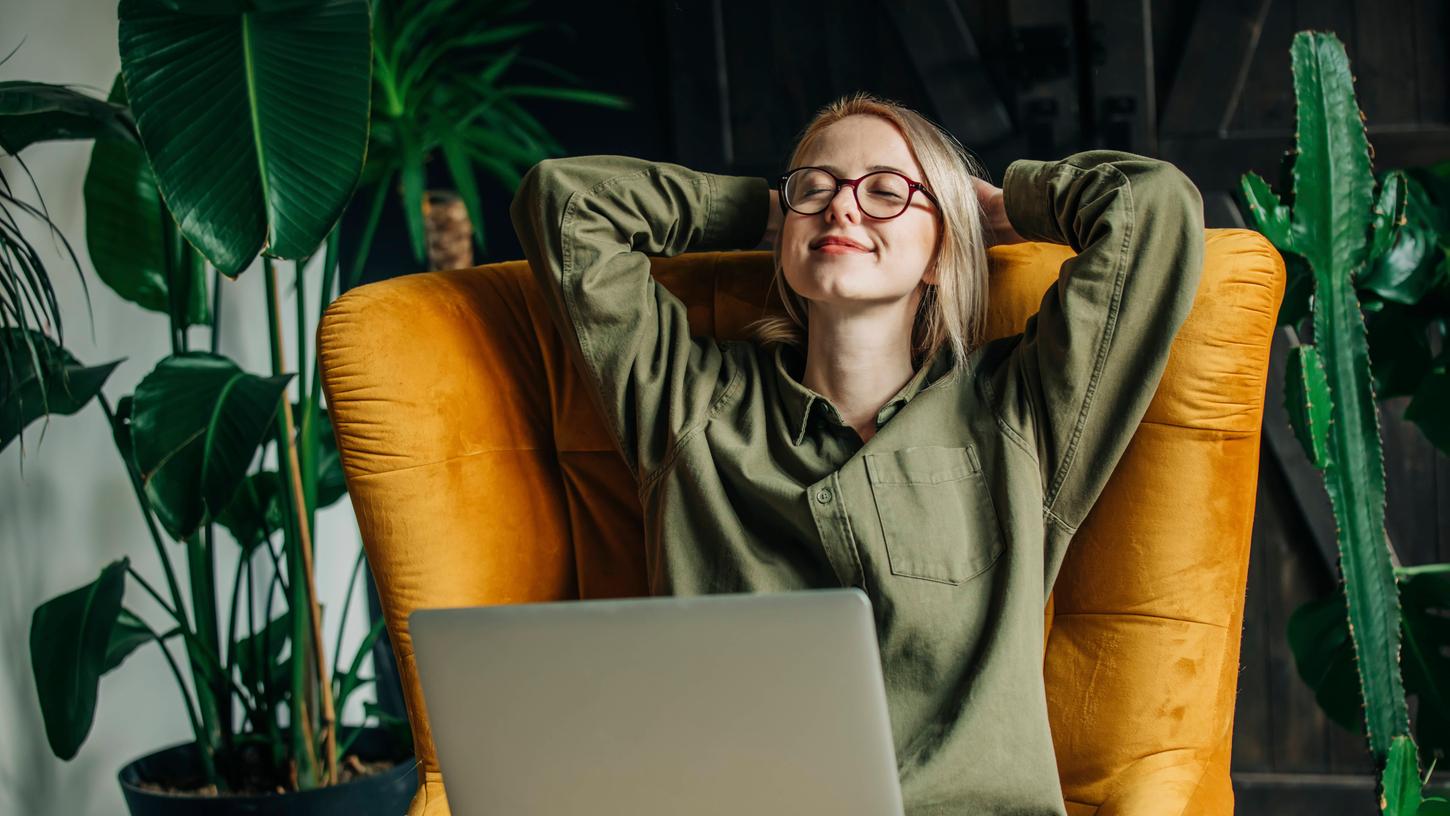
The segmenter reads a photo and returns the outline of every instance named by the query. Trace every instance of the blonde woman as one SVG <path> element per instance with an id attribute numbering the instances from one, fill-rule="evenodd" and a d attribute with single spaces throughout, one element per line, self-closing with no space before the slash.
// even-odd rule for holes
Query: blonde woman
<path id="1" fill-rule="evenodd" d="M 908 814 L 1064 814 L 1042 676 L 1044 607 L 1067 546 L 1118 461 L 1157 387 L 1172 340 L 1193 302 L 1203 255 L 1201 198 L 1192 183 L 1167 163 L 1124 153 L 1091 150 L 1056 161 L 1014 161 L 999 188 L 986 181 L 963 146 L 922 115 L 864 92 L 827 105 L 808 123 L 779 180 L 714 174 L 618 155 L 542 161 L 527 173 L 510 209 L 515 228 L 577 366 L 586 376 L 620 452 L 639 485 L 651 593 L 693 594 L 856 586 L 872 599 L 902 790 Z M 748 342 L 691 336 L 683 303 L 652 279 L 647 255 L 771 247 L 785 316 L 755 321 Z M 1022 333 L 983 343 L 988 243 L 1025 240 L 1069 243 L 1076 251 Z"/>

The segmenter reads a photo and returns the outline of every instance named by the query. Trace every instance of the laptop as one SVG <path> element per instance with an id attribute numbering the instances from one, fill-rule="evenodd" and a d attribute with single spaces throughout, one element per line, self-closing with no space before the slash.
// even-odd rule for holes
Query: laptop
<path id="1" fill-rule="evenodd" d="M 451 809 L 456 816 L 682 816 L 712 816 L 830 814 L 834 816 L 900 816 L 902 805 L 870 601 L 858 588 L 583 601 L 417 610 L 409 618 L 415 657 Z"/>

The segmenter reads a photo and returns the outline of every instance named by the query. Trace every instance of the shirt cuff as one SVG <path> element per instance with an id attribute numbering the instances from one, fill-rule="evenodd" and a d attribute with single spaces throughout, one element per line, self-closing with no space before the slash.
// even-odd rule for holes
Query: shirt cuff
<path id="1" fill-rule="evenodd" d="M 1004 174 L 1003 189 L 1004 211 L 1014 230 L 1025 239 L 1055 243 L 1067 243 L 1051 210 L 1052 204 L 1047 185 L 1059 162 L 1019 159 L 1011 163 Z"/>
<path id="2" fill-rule="evenodd" d="M 768 222 L 770 198 L 770 184 L 762 177 L 703 173 L 709 185 L 708 221 L 699 246 L 691 248 L 701 251 L 751 249 L 760 244 Z"/>

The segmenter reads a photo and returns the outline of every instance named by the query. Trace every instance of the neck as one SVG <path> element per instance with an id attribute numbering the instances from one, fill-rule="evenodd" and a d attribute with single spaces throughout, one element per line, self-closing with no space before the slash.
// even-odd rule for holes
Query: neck
<path id="1" fill-rule="evenodd" d="M 914 305 L 907 299 L 894 306 L 844 313 L 827 305 L 812 303 L 808 322 L 806 362 L 802 384 L 830 400 L 845 421 L 867 438 L 875 432 L 875 418 L 878 411 L 916 373 L 910 344 Z"/>

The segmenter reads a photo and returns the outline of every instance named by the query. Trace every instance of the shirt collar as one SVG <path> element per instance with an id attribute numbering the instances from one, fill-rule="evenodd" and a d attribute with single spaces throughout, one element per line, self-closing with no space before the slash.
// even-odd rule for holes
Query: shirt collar
<path id="1" fill-rule="evenodd" d="M 825 420 L 845 428 L 844 422 L 828 399 L 799 382 L 805 368 L 800 350 L 788 344 L 781 343 L 776 346 L 774 357 L 778 390 L 785 405 L 786 415 L 795 445 L 801 444 L 809 427 L 814 410 L 819 411 Z M 883 425 L 923 389 L 945 372 L 951 363 L 947 344 L 942 344 L 938 351 L 918 369 L 909 381 L 877 411 L 876 424 L 878 429 Z"/>

